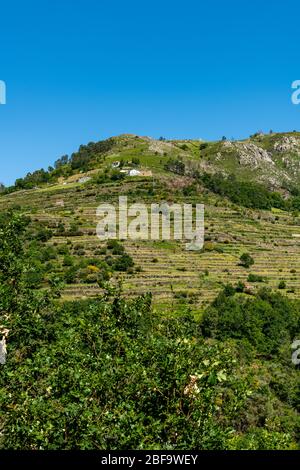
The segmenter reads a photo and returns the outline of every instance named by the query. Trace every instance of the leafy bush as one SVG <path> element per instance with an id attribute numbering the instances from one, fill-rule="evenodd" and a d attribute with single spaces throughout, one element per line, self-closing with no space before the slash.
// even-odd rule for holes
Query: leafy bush
<path id="1" fill-rule="evenodd" d="M 246 207 L 260 209 L 270 209 L 274 207 L 282 209 L 286 209 L 286 203 L 282 196 L 278 193 L 269 191 L 261 184 L 248 181 L 240 181 L 236 179 L 235 175 L 230 175 L 227 177 L 220 173 L 212 174 L 205 173 L 201 174 L 196 174 L 197 178 L 209 189 L 215 193 L 229 198 L 233 202 Z"/>
<path id="2" fill-rule="evenodd" d="M 298 306 L 278 293 L 273 293 L 267 289 L 263 289 L 253 298 L 241 299 L 233 294 L 232 290 L 228 288 L 223 291 L 206 311 L 203 316 L 202 329 L 205 336 L 210 336 L 222 340 L 226 340 L 230 338 L 241 340 L 247 340 L 260 354 L 273 354 L 277 353 L 282 345 L 286 344 L 290 345 L 294 337 L 299 330 L 299 325 L 300 311 Z"/>
<path id="3" fill-rule="evenodd" d="M 249 253 L 243 253 L 240 258 L 240 262 L 243 267 L 248 268 L 254 264 L 254 260 Z"/>
<path id="4" fill-rule="evenodd" d="M 39 230 L 36 235 L 36 239 L 40 241 L 45 242 L 49 240 L 52 236 L 53 235 L 51 230 L 44 228 L 43 228 Z"/>
<path id="5" fill-rule="evenodd" d="M 252 283 L 260 282 L 264 282 L 264 278 L 263 276 L 251 273 L 250 273 L 247 278 L 248 282 L 254 282 Z"/>
<path id="6" fill-rule="evenodd" d="M 65 255 L 63 261 L 63 266 L 72 266 L 74 262 L 73 258 L 71 258 L 73 257 L 69 255 Z"/>
<path id="7" fill-rule="evenodd" d="M 119 271 L 126 271 L 134 266 L 134 262 L 131 256 L 126 253 L 125 253 L 118 258 L 117 258 L 113 266 L 114 266 L 114 270 Z"/>
<path id="8" fill-rule="evenodd" d="M 184 175 L 185 173 L 185 165 L 181 160 L 177 159 L 172 159 L 172 158 L 168 160 L 169 161 L 165 164 L 164 168 L 167 170 L 180 175 Z"/>
<path id="9" fill-rule="evenodd" d="M 299 305 L 276 293 L 263 290 L 254 298 L 247 298 L 228 285 L 207 310 L 200 325 L 187 309 L 178 315 L 159 315 L 151 308 L 151 294 L 146 294 L 132 300 L 124 299 L 120 290 L 107 285 L 104 294 L 94 299 L 70 302 L 58 302 L 56 298 L 61 288 L 61 279 L 56 275 L 51 278 L 52 290 L 31 290 L 27 277 L 28 271 L 33 265 L 34 250 L 26 250 L 26 221 L 21 217 L 12 214 L 0 221 L 0 334 L 4 326 L 8 330 L 6 363 L 0 366 L 0 449 L 32 450 L 102 449 L 106 450 L 149 449 L 177 450 L 198 449 L 290 449 L 296 447 L 295 439 L 299 430 L 299 410 L 298 374 L 290 365 L 290 342 L 299 332 Z M 78 267 L 101 275 L 106 265 L 98 259 L 81 260 Z M 277 354 L 276 362 L 261 357 L 266 355 Z M 127 254 L 112 256 L 113 263 Z M 288 361 L 283 353 L 288 350 Z"/>
<path id="10" fill-rule="evenodd" d="M 112 250 L 112 254 L 117 255 L 122 255 L 124 252 L 125 251 L 123 245 L 122 245 L 116 240 L 112 239 L 107 242 L 107 249 Z"/>

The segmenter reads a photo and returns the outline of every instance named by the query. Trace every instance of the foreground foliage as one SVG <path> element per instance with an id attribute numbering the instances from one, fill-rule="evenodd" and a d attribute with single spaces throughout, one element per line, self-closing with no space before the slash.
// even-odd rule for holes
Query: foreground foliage
<path id="1" fill-rule="evenodd" d="M 32 265 L 29 254 L 24 252 L 22 235 L 26 228 L 26 220 L 12 214 L 2 222 L 0 244 L 0 326 L 9 329 L 7 362 L 0 368 L 0 449 L 277 449 L 296 448 L 299 440 L 299 389 L 298 372 L 290 362 L 289 340 L 299 329 L 299 308 L 284 298 L 265 292 L 248 303 L 228 286 L 205 314 L 202 322 L 196 321 L 188 311 L 177 317 L 160 317 L 151 310 L 151 295 L 147 294 L 132 301 L 126 301 L 119 290 L 108 288 L 105 295 L 95 300 L 58 303 L 56 286 L 49 292 L 32 289 L 27 275 Z"/>

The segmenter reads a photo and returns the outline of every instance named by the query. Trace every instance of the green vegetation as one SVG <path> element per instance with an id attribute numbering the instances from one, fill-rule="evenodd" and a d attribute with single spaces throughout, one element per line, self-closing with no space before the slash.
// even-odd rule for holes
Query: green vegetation
<path id="1" fill-rule="evenodd" d="M 243 267 L 248 268 L 254 264 L 254 260 L 250 254 L 248 253 L 243 253 L 240 258 L 240 262 Z"/>
<path id="2" fill-rule="evenodd" d="M 5 449 L 221 449 L 296 449 L 300 424 L 297 412 L 299 408 L 298 378 L 289 361 L 289 342 L 299 330 L 299 305 L 278 294 L 263 290 L 253 299 L 239 299 L 234 288 L 228 286 L 206 311 L 202 321 L 196 321 L 188 311 L 172 319 L 156 314 L 151 307 L 151 294 L 146 294 L 132 301 L 125 301 L 120 290 L 107 286 L 107 291 L 96 299 L 77 302 L 57 302 L 60 286 L 56 284 L 48 291 L 32 290 L 27 283 L 27 272 L 32 254 L 25 249 L 27 242 L 25 227 L 28 222 L 19 216 L 10 214 L 2 220 L 0 244 L 0 304 L 2 325 L 9 330 L 7 362 L 0 368 L 0 425 L 1 431 L 0 448 Z M 117 243 L 110 243 L 108 249 L 122 251 Z"/>
<path id="3" fill-rule="evenodd" d="M 205 172 L 204 174 L 199 176 L 200 181 L 209 189 L 217 194 L 228 197 L 232 201 L 235 203 L 246 207 L 260 209 L 270 209 L 273 207 L 282 209 L 286 208 L 286 204 L 281 195 L 277 192 L 272 192 L 259 183 L 248 181 L 238 181 L 234 175 L 230 175 L 226 178 L 221 174 L 212 175 Z"/>
<path id="4" fill-rule="evenodd" d="M 263 282 L 265 281 L 264 277 L 256 274 L 250 273 L 248 276 L 247 280 L 250 282 L 256 283 L 257 282 Z"/>
<path id="5" fill-rule="evenodd" d="M 286 288 L 286 284 L 284 280 L 281 280 L 278 285 L 278 289 L 284 289 Z"/>
<path id="6" fill-rule="evenodd" d="M 46 171 L 41 170 L 26 177 L 12 188 L 0 188 L 0 339 L 6 337 L 7 349 L 6 363 L 0 366 L 0 447 L 4 449 L 125 449 L 129 448 L 170 449 L 299 449 L 299 368 L 291 363 L 291 342 L 299 338 L 300 260 L 299 227 L 299 182 L 297 178 L 297 150 L 291 150 L 300 135 L 288 133 L 264 136 L 258 134 L 239 142 L 213 142 L 157 140 L 126 135 L 82 147 L 70 157 L 65 155 Z M 205 203 L 205 244 L 200 252 L 185 251 L 185 240 L 99 240 L 96 235 L 96 208 L 101 202 L 117 203 L 120 194 L 128 196 L 128 202 Z M 145 174 L 129 179 L 125 172 L 136 166 Z"/>
<path id="7" fill-rule="evenodd" d="M 278 293 L 273 293 L 266 289 L 260 290 L 254 298 L 242 298 L 236 295 L 235 291 L 227 288 L 214 300 L 211 306 L 204 313 L 202 326 L 205 336 L 211 336 L 221 340 L 226 340 L 230 338 L 238 339 L 252 346 L 257 353 L 266 355 L 278 353 L 280 348 L 289 347 L 292 342 L 294 337 L 299 334 L 300 322 L 300 308 L 299 304 L 290 302 L 289 300 Z"/>

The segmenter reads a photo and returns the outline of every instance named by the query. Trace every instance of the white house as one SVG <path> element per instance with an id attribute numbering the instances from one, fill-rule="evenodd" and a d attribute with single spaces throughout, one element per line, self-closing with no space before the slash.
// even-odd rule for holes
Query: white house
<path id="1" fill-rule="evenodd" d="M 141 172 L 140 171 L 135 169 L 131 169 L 129 172 L 129 176 L 137 176 L 141 175 Z"/>

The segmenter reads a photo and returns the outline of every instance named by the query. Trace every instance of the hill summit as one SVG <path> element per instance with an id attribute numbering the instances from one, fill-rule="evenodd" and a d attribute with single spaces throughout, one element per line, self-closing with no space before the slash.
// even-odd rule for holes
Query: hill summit
<path id="1" fill-rule="evenodd" d="M 140 167 L 144 170 L 149 170 L 159 176 L 170 172 L 193 177 L 196 173 L 221 174 L 225 176 L 233 175 L 240 181 L 246 180 L 264 184 L 268 189 L 291 193 L 298 186 L 300 177 L 300 133 L 294 131 L 286 133 L 273 133 L 267 134 L 257 133 L 244 140 L 228 140 L 224 137 L 219 141 L 210 142 L 199 140 L 175 140 L 162 138 L 156 139 L 145 136 L 138 136 L 134 134 L 124 134 L 96 142 L 91 142 L 86 145 L 81 145 L 77 151 L 70 155 L 64 155 L 58 159 L 47 170 L 41 169 L 16 180 L 15 185 L 7 190 L 10 192 L 22 189 L 31 189 L 45 185 L 74 182 L 77 175 L 90 172 L 94 173 L 101 170 L 115 169 L 117 173 L 125 169 Z"/>

